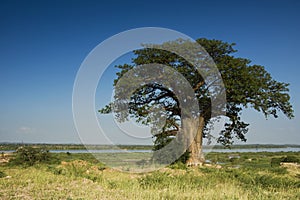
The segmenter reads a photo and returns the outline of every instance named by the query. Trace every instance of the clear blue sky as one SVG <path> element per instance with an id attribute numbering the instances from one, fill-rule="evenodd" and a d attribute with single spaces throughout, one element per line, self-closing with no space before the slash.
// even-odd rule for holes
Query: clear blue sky
<path id="1" fill-rule="evenodd" d="M 264 65 L 276 80 L 290 83 L 291 95 L 296 117 L 292 120 L 288 120 L 283 116 L 275 120 L 271 118 L 266 121 L 262 114 L 246 110 L 243 115 L 244 119 L 251 123 L 248 143 L 287 143 L 300 144 L 300 138 L 299 109 L 300 103 L 299 65 L 300 61 L 300 22 L 300 3 L 296 0 L 223 1 L 112 1 L 55 1 L 20 1 L 10 0 L 0 2 L 0 138 L 0 142 L 41 142 L 76 143 L 80 142 L 73 123 L 72 112 L 72 90 L 77 71 L 87 54 L 102 41 L 115 34 L 129 29 L 141 27 L 163 27 L 177 30 L 194 38 L 207 37 L 237 43 L 238 56 L 249 58 L 256 64 Z"/>

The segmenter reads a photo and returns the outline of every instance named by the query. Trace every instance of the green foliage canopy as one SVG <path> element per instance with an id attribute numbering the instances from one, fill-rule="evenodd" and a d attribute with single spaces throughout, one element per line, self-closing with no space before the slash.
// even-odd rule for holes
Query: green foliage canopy
<path id="1" fill-rule="evenodd" d="M 289 100 L 290 100 L 288 84 L 274 80 L 262 65 L 253 65 L 249 59 L 237 57 L 233 54 L 238 51 L 234 49 L 234 43 L 229 43 L 218 40 L 212 40 L 201 38 L 196 41 L 204 48 L 214 61 L 222 77 L 226 91 L 226 109 L 225 113 L 227 120 L 224 128 L 220 133 L 217 139 L 219 143 L 226 145 L 232 144 L 233 138 L 235 137 L 243 141 L 247 141 L 245 135 L 248 130 L 248 124 L 241 120 L 242 109 L 250 107 L 264 114 L 266 118 L 270 116 L 277 118 L 280 111 L 289 118 L 293 118 L 293 110 Z M 203 132 L 203 137 L 209 137 L 210 121 L 212 117 L 210 95 L 207 89 L 209 85 L 191 64 L 176 54 L 155 48 L 146 48 L 134 51 L 135 57 L 130 64 L 119 65 L 115 67 L 120 69 L 114 82 L 115 87 L 125 73 L 140 65 L 152 63 L 162 64 L 169 66 L 182 74 L 194 90 L 195 96 L 199 104 L 200 114 L 205 120 L 205 126 Z M 130 98 L 129 108 L 130 117 L 134 117 L 139 122 L 145 124 L 149 124 L 153 118 L 149 110 L 156 105 L 160 105 L 164 108 L 166 117 L 166 123 L 159 134 L 155 134 L 157 147 L 162 145 L 161 142 L 165 143 L 170 141 L 162 138 L 174 136 L 180 125 L 183 112 L 180 107 L 177 97 L 169 88 L 166 88 L 162 85 L 153 83 L 153 84 L 142 85 L 134 92 Z M 113 102 L 100 110 L 99 113 L 108 113 L 112 111 Z M 183 42 L 179 40 L 165 43 L 162 45 L 187 45 Z M 129 116 L 122 116 L 119 121 L 124 121 Z M 116 101 L 123 99 L 115 95 Z"/>

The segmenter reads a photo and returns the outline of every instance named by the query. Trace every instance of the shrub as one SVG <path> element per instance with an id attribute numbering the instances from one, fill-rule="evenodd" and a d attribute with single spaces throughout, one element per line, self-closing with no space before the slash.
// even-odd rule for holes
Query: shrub
<path id="1" fill-rule="evenodd" d="M 48 162 L 52 159 L 50 159 L 51 157 L 49 151 L 49 150 L 43 148 L 25 147 L 21 146 L 23 147 L 19 147 L 16 151 L 16 155 L 15 158 L 10 161 L 13 164 L 20 165 L 24 165 L 31 166 L 37 163 Z"/>
<path id="2" fill-rule="evenodd" d="M 0 178 L 6 177 L 6 174 L 4 172 L 0 171 Z"/>
<path id="3" fill-rule="evenodd" d="M 289 156 L 286 156 L 278 158 L 272 158 L 271 161 L 271 165 L 272 167 L 277 166 L 279 166 L 281 162 L 288 162 L 299 163 L 299 159 L 295 156 L 287 155 Z"/>
<path id="4" fill-rule="evenodd" d="M 288 162 L 299 163 L 299 159 L 295 156 L 289 155 L 285 157 L 284 157 L 281 162 Z"/>

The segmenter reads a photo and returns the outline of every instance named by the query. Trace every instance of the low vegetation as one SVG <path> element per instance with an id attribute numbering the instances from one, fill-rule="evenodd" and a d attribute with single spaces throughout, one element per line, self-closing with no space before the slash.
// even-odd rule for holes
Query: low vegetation
<path id="1" fill-rule="evenodd" d="M 46 163 L 52 161 L 53 159 L 48 150 L 44 148 L 35 147 L 27 146 L 22 146 L 18 148 L 17 147 L 14 158 L 11 159 L 10 163 L 13 165 L 20 165 L 31 166 L 38 163 Z"/>
<path id="2" fill-rule="evenodd" d="M 139 174 L 135 174 L 122 172 L 109 168 L 97 160 L 90 154 L 56 153 L 50 153 L 43 162 L 39 159 L 31 165 L 14 162 L 20 158 L 20 150 L 9 163 L 1 163 L 0 168 L 0 199 L 121 199 L 217 199 L 300 199 L 300 168 L 295 162 L 294 165 L 280 165 L 281 162 L 299 161 L 300 157 L 299 153 L 288 152 L 270 153 L 265 152 L 257 153 L 211 153 L 206 156 L 208 160 L 205 165 L 197 168 L 189 168 L 180 162 L 155 172 Z M 40 149 L 32 152 L 42 152 Z"/>

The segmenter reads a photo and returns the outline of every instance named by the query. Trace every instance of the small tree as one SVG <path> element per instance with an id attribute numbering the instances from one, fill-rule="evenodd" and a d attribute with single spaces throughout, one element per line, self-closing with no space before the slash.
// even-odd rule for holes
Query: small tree
<path id="1" fill-rule="evenodd" d="M 263 113 L 265 117 L 272 116 L 277 118 L 279 110 L 289 118 L 293 118 L 293 110 L 289 101 L 290 99 L 288 85 L 290 84 L 275 81 L 262 65 L 251 65 L 250 59 L 234 57 L 235 52 L 234 45 L 218 40 L 210 40 L 202 38 L 197 41 L 207 52 L 216 64 L 221 75 L 226 89 L 226 108 L 225 115 L 227 119 L 224 129 L 220 133 L 217 139 L 218 142 L 224 145 L 231 145 L 234 137 L 246 142 L 245 134 L 248 132 L 248 124 L 242 121 L 241 116 L 242 109 L 249 107 Z M 136 56 L 133 60 L 133 64 L 127 64 L 115 66 L 121 70 L 117 74 L 117 78 L 114 82 L 115 87 L 124 75 L 124 74 L 140 65 L 152 63 L 167 65 L 183 75 L 189 83 L 193 90 L 198 103 L 199 107 L 198 122 L 197 133 L 188 150 L 189 156 L 186 162 L 190 165 L 197 165 L 204 162 L 204 157 L 202 151 L 202 138 L 209 137 L 210 123 L 212 116 L 211 93 L 208 92 L 209 83 L 205 82 L 205 78 L 197 72 L 193 65 L 176 54 L 155 48 L 147 48 L 134 51 Z M 141 85 L 131 96 L 128 108 L 130 116 L 145 124 L 149 124 L 153 118 L 148 111 L 155 105 L 159 105 L 165 109 L 166 123 L 160 132 L 154 134 L 155 140 L 154 151 L 163 147 L 171 141 L 181 128 L 184 112 L 180 107 L 178 99 L 172 90 L 158 83 L 153 82 L 152 84 Z M 124 100 L 124 96 L 116 94 L 115 101 L 100 110 L 100 113 L 111 113 L 113 105 Z M 188 51 L 188 44 L 181 40 L 163 43 L 162 46 L 181 46 Z M 123 116 L 121 112 L 116 114 L 120 121 L 126 120 L 128 116 Z M 127 81 L 128 86 L 136 83 L 131 81 Z M 199 52 L 199 59 L 207 59 L 201 57 L 203 52 Z M 164 76 L 163 73 L 156 76 Z M 188 101 L 189 97 L 184 100 Z"/>

